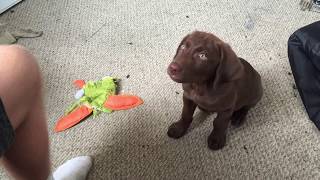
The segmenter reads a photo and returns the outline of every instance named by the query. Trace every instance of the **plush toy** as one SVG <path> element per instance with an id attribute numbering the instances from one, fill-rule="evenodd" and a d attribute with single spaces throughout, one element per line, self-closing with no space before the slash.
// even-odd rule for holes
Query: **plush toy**
<path id="1" fill-rule="evenodd" d="M 117 110 L 124 110 L 128 109 L 133 108 L 143 103 L 143 102 L 139 97 L 131 95 L 113 95 L 109 96 L 108 100 L 104 103 L 104 107 L 108 109 Z"/>
<path id="2" fill-rule="evenodd" d="M 83 105 L 81 106 L 76 108 L 75 110 L 59 119 L 55 127 L 55 132 L 59 132 L 67 129 L 77 124 L 90 115 L 91 115 L 93 109 L 85 105 Z"/>
<path id="3" fill-rule="evenodd" d="M 108 76 L 98 81 L 90 81 L 86 83 L 84 80 L 78 80 L 74 81 L 74 85 L 79 89 L 74 97 L 78 100 L 75 103 L 68 107 L 63 117 L 59 119 L 55 127 L 55 132 L 59 132 L 67 129 L 77 124 L 87 117 L 92 114 L 95 116 L 102 112 L 110 113 L 114 110 L 123 110 L 133 108 L 137 106 L 142 104 L 143 102 L 139 97 L 131 95 L 116 95 L 116 87 L 117 89 L 116 79 Z"/>

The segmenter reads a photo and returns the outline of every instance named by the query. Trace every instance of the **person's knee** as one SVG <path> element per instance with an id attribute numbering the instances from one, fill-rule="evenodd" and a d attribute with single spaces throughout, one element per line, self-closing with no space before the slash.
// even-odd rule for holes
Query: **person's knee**
<path id="1" fill-rule="evenodd" d="M 2 45 L 4 46 L 0 46 L 0 57 L 8 57 L 4 59 L 20 59 L 22 57 L 28 57 L 32 56 L 30 52 L 24 47 L 20 45 Z"/>
<path id="2" fill-rule="evenodd" d="M 14 127 L 17 127 L 23 120 L 32 108 L 32 104 L 41 94 L 41 77 L 37 62 L 34 56 L 25 48 L 21 46 L 15 45 L 8 46 L 0 46 L 0 96 L 5 106 L 7 112 L 12 122 Z"/>
<path id="3" fill-rule="evenodd" d="M 37 62 L 35 58 L 27 49 L 22 46 L 18 45 L 12 45 L 0 47 L 0 77 L 1 85 L 5 80 L 9 84 L 14 83 L 12 84 L 17 84 L 17 83 L 21 84 L 21 88 L 29 88 L 36 89 L 41 88 L 41 77 L 39 69 Z M 2 79 L 1 77 L 6 77 L 6 79 Z"/>

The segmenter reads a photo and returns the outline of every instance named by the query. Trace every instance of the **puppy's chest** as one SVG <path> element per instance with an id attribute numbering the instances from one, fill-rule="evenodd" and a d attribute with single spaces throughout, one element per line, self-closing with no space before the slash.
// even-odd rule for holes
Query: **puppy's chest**
<path id="1" fill-rule="evenodd" d="M 198 98 L 199 96 L 203 96 L 203 92 L 199 93 L 199 89 L 194 86 L 190 84 L 183 84 L 184 95 L 188 97 L 188 98 L 193 100 Z"/>
<path id="2" fill-rule="evenodd" d="M 196 104 L 204 109 L 209 110 L 214 109 L 217 104 L 219 104 L 220 98 L 216 96 L 213 95 L 214 93 L 206 88 L 204 87 L 198 87 L 197 85 L 187 84 L 183 84 L 184 95 L 189 99 L 195 102 Z"/>

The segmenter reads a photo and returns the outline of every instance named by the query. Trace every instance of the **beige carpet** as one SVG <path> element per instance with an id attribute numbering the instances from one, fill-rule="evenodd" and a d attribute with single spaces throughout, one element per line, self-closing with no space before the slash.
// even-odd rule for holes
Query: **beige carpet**
<path id="1" fill-rule="evenodd" d="M 91 155 L 94 159 L 94 166 L 89 176 L 89 180 L 108 179 L 300 179 L 320 179 L 320 133 L 308 119 L 297 93 L 293 88 L 293 77 L 289 75 L 290 69 L 287 56 L 287 40 L 290 34 L 300 27 L 318 20 L 320 14 L 300 11 L 299 1 L 281 0 L 247 0 L 225 1 L 203 0 L 192 1 L 124 0 L 81 0 L 77 1 L 59 0 L 26 0 L 0 17 L 0 22 L 7 22 L 14 27 L 26 27 L 45 32 L 42 37 L 34 39 L 22 39 L 18 43 L 25 45 L 38 57 L 43 73 L 46 91 L 46 107 L 48 111 L 48 124 L 50 132 L 52 165 L 54 170 L 59 164 L 77 155 Z M 173 83 L 166 74 L 166 68 L 174 54 L 177 46 L 183 36 L 196 29 L 213 32 L 222 39 L 230 43 L 238 55 L 248 60 L 262 75 L 265 92 L 264 97 L 259 105 L 251 111 L 245 124 L 238 129 L 230 128 L 226 146 L 222 151 L 213 152 L 207 148 L 206 139 L 212 128 L 213 117 L 205 117 L 197 111 L 194 125 L 187 135 L 179 140 L 169 139 L 166 134 L 167 127 L 179 118 L 182 105 L 182 94 L 181 85 Z M 71 84 L 74 79 L 98 79 L 107 75 L 123 78 L 122 88 L 124 92 L 138 95 L 144 99 L 144 105 L 131 110 L 104 114 L 95 119 L 90 118 L 70 130 L 56 134 L 52 130 L 56 121 L 62 114 L 65 108 L 72 103 L 75 90 Z M 3 169 L 0 173 L 0 179 L 9 179 Z"/>

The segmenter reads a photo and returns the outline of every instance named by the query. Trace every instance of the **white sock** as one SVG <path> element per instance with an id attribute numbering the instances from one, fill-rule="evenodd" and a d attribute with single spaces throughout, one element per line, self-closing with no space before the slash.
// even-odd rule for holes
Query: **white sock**
<path id="1" fill-rule="evenodd" d="M 53 175 L 54 180 L 85 180 L 88 173 L 92 165 L 92 158 L 89 156 L 80 156 L 69 160 L 57 168 Z"/>

